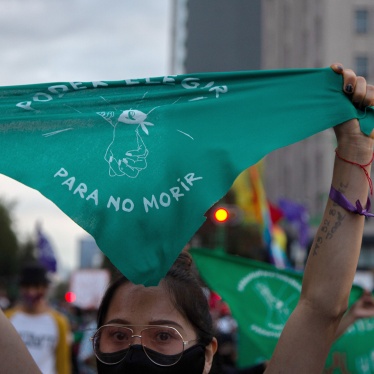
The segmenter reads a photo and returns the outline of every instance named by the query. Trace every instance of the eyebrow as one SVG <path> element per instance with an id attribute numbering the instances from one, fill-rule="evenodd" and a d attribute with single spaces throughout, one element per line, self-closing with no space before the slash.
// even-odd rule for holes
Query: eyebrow
<path id="1" fill-rule="evenodd" d="M 106 322 L 103 324 L 116 324 L 131 325 L 131 323 L 129 321 L 121 319 L 115 318 L 117 319 L 113 319 Z"/>
<path id="2" fill-rule="evenodd" d="M 170 320 L 156 320 L 151 322 L 150 321 L 150 325 L 169 325 L 174 327 L 178 327 L 183 330 L 185 329 L 178 323 L 174 321 Z"/>
<path id="3" fill-rule="evenodd" d="M 184 331 L 184 328 L 178 323 L 174 321 L 170 320 L 160 319 L 161 320 L 157 320 L 149 322 L 150 323 L 146 325 L 166 325 L 168 326 L 177 327 Z M 129 325 L 136 326 L 136 324 L 131 323 L 128 321 L 124 319 L 120 319 L 116 318 L 118 319 L 113 319 L 106 322 L 105 324 L 116 324 Z M 144 325 L 139 325 L 142 326 Z"/>

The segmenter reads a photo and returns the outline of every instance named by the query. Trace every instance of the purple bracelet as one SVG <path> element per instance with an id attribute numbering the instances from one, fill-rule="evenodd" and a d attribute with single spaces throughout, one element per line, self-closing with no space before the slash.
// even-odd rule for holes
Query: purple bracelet
<path id="1" fill-rule="evenodd" d="M 332 186 L 331 187 L 329 195 L 330 199 L 345 209 L 350 212 L 368 217 L 374 217 L 374 214 L 373 214 L 369 212 L 371 204 L 369 197 L 368 197 L 366 206 L 365 210 L 362 206 L 359 200 L 356 201 L 356 207 L 352 205 L 342 193 L 337 190 Z"/>

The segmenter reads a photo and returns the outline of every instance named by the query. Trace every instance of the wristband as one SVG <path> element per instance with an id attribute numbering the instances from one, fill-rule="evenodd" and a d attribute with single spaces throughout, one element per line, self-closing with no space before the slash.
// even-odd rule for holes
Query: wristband
<path id="1" fill-rule="evenodd" d="M 370 194 L 373 195 L 373 183 L 370 176 L 368 171 L 364 168 L 368 166 L 373 162 L 374 158 L 374 152 L 370 161 L 366 164 L 360 164 L 346 159 L 340 156 L 336 148 L 335 152 L 337 157 L 342 160 L 353 165 L 355 165 L 361 168 L 365 174 L 366 177 L 368 181 L 370 189 Z"/>
<path id="2" fill-rule="evenodd" d="M 356 201 L 356 206 L 350 203 L 350 202 L 341 192 L 337 190 L 332 186 L 331 187 L 329 195 L 330 199 L 343 208 L 348 211 L 352 213 L 362 215 L 366 217 L 374 217 L 374 214 L 373 214 L 369 212 L 371 204 L 369 197 L 368 197 L 365 210 L 362 206 L 359 200 Z"/>

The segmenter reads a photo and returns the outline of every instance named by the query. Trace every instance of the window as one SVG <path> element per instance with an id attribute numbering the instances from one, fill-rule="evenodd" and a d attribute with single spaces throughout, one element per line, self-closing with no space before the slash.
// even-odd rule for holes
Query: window
<path id="1" fill-rule="evenodd" d="M 369 17 L 369 12 L 365 9 L 357 9 L 355 13 L 355 29 L 356 33 L 363 34 L 364 34 L 368 33 Z"/>
<path id="2" fill-rule="evenodd" d="M 355 70 L 357 75 L 359 76 L 368 77 L 369 70 L 368 69 L 369 61 L 368 57 L 364 56 L 357 56 L 355 59 Z"/>

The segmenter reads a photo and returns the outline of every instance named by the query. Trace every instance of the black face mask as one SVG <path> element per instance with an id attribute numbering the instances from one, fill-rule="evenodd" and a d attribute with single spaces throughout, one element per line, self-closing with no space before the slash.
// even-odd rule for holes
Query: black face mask
<path id="1" fill-rule="evenodd" d="M 150 360 L 146 355 L 141 345 L 135 345 L 130 347 L 124 359 L 116 365 L 108 365 L 97 360 L 97 364 L 98 374 L 148 374 L 202 374 L 205 363 L 205 346 L 198 344 L 184 351 L 184 352 L 181 358 L 175 365 L 166 367 L 157 365 Z M 165 356 L 159 353 L 155 353 L 154 355 Z"/>

